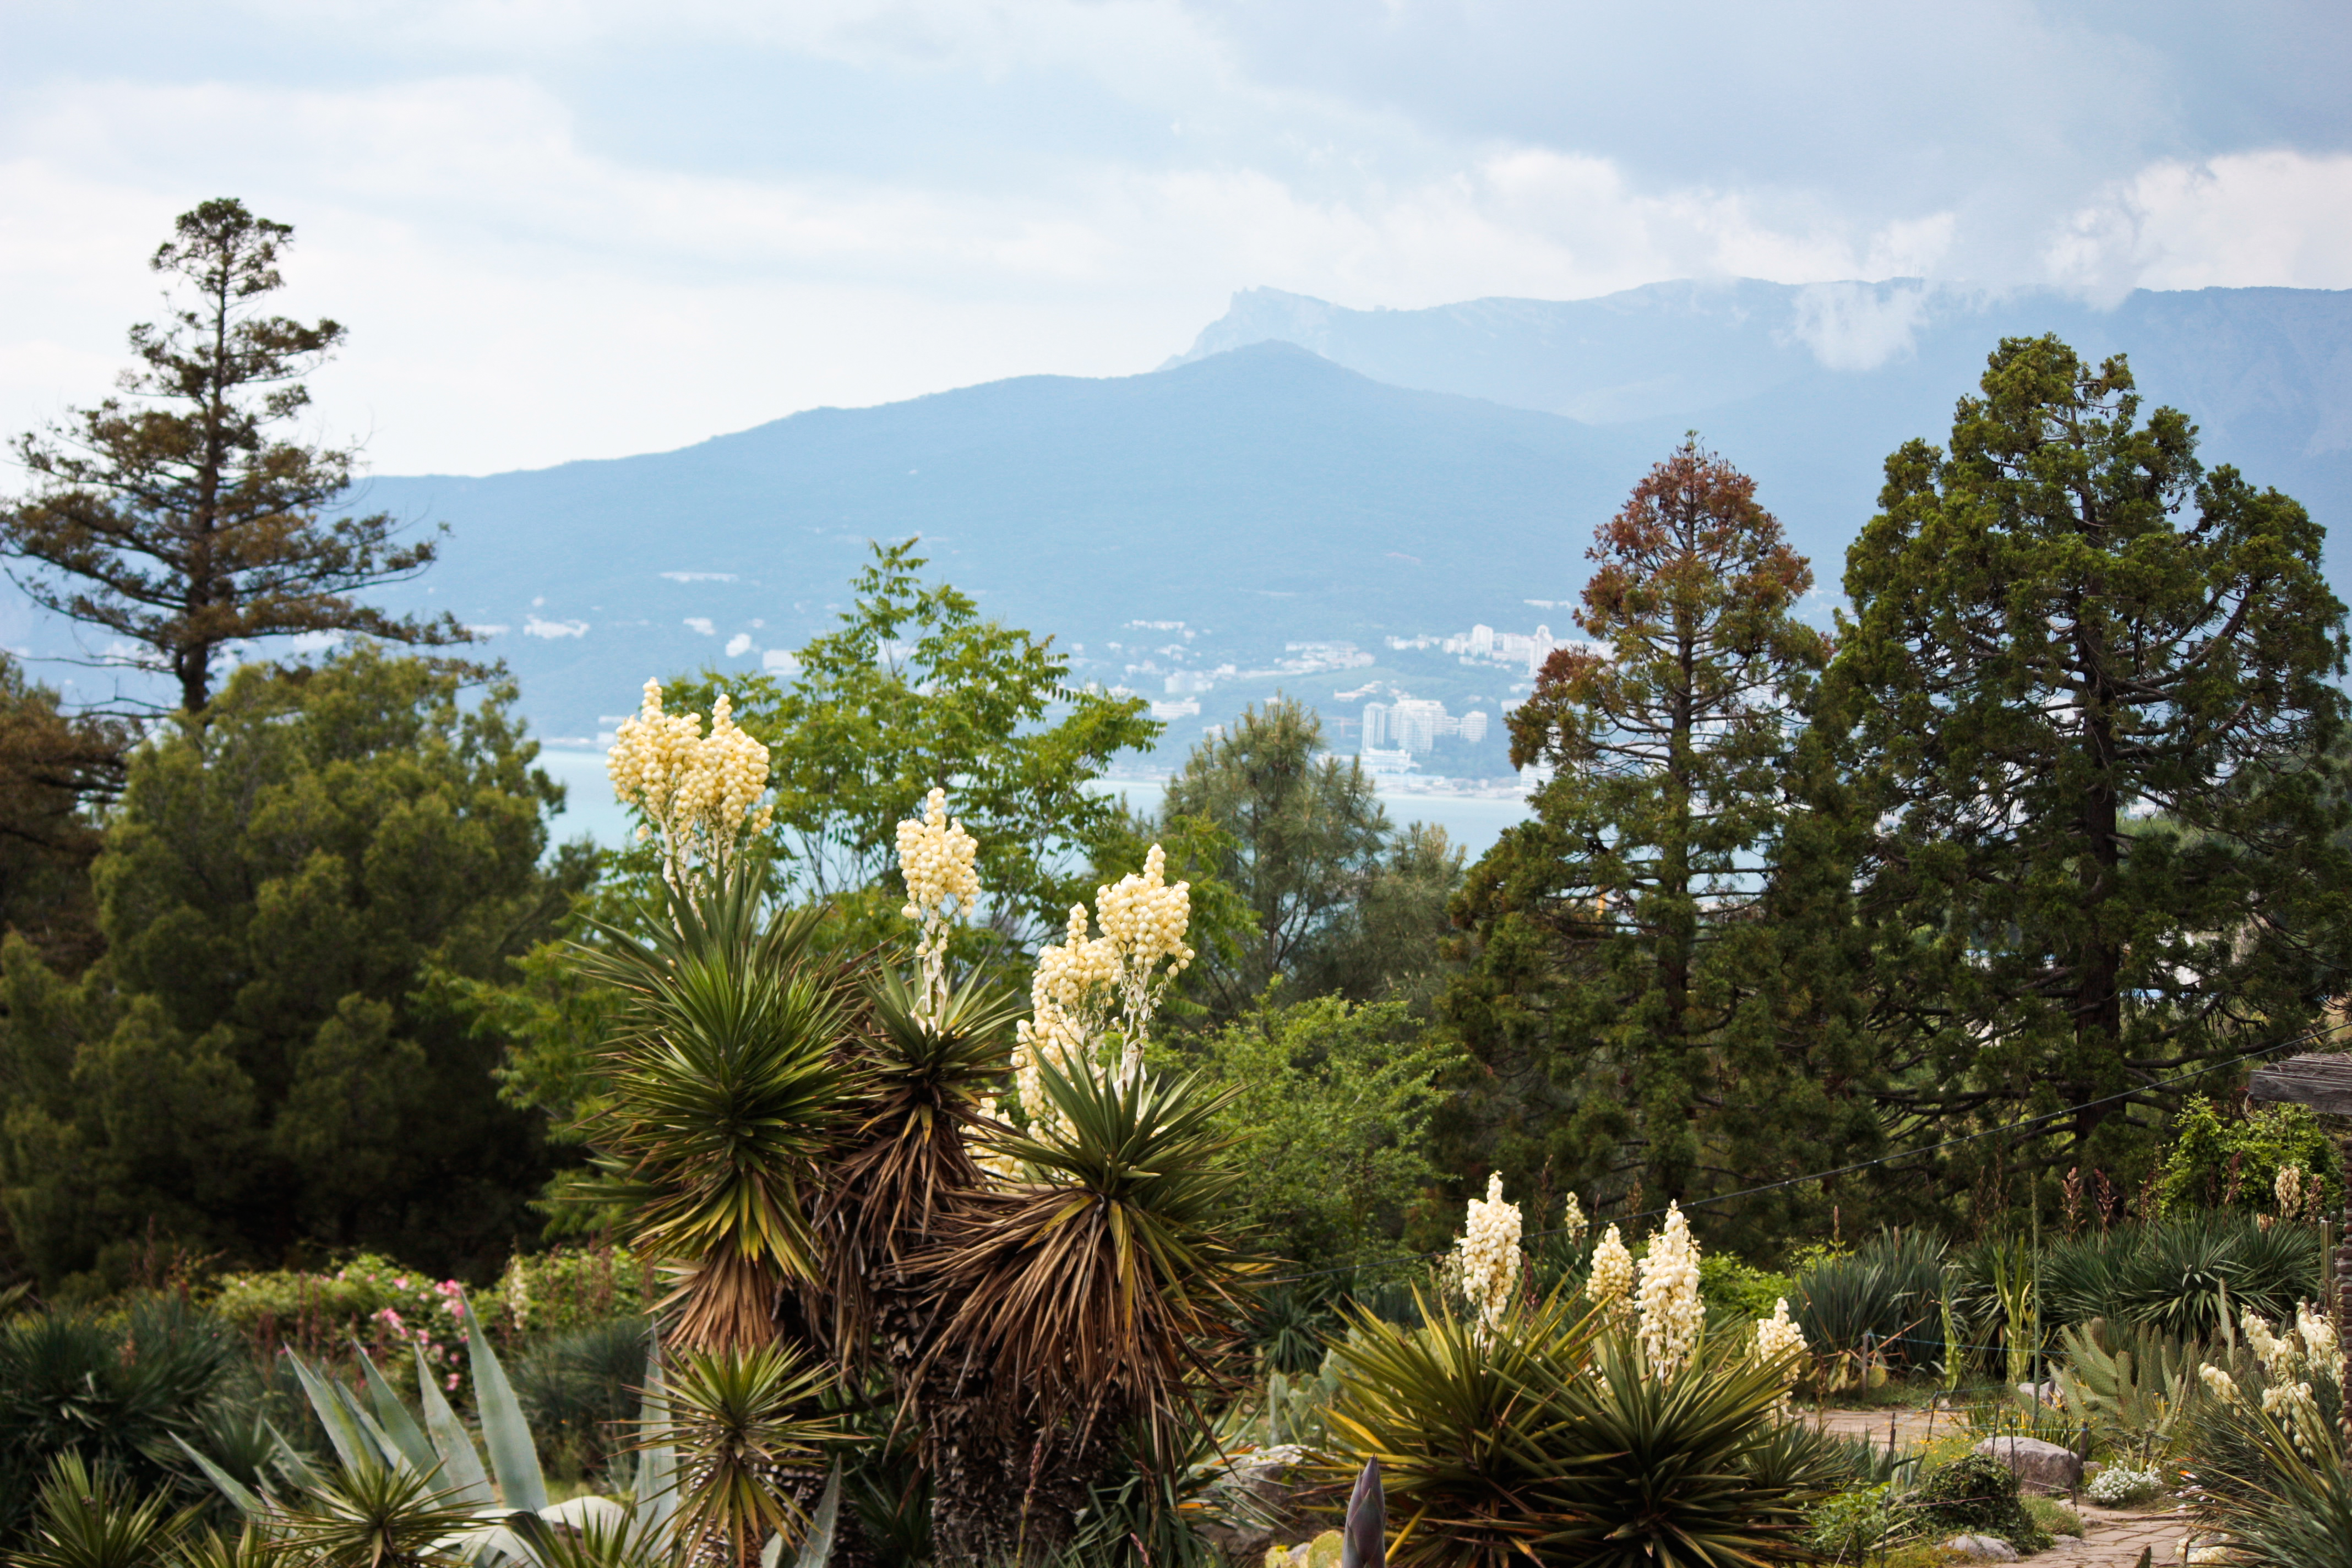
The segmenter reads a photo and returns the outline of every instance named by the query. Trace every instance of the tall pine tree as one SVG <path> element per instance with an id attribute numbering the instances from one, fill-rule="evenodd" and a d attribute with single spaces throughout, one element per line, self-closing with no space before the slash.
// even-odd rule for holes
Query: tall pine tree
<path id="1" fill-rule="evenodd" d="M 273 434 L 310 402 L 299 379 L 342 342 L 346 329 L 331 320 L 310 324 L 260 312 L 259 300 L 283 285 L 276 264 L 293 229 L 255 216 L 234 199 L 213 199 L 183 215 L 150 266 L 181 283 L 187 297 L 164 323 L 135 326 L 129 339 L 142 365 L 122 377 L 127 395 L 77 412 L 60 427 L 19 437 L 16 456 L 37 479 L 33 493 L 0 510 L 0 553 L 16 563 L 10 575 L 36 603 L 135 645 L 141 665 L 172 679 L 183 712 L 200 715 L 212 698 L 215 664 L 228 644 L 311 632 L 356 632 L 408 644 L 438 645 L 467 640 L 453 618 L 395 617 L 350 597 L 359 590 L 415 575 L 435 559 L 431 542 L 397 543 L 392 517 L 336 515 L 334 509 L 351 484 L 355 450 L 302 446 Z"/>
<path id="2" fill-rule="evenodd" d="M 1740 1110 L 1740 1057 L 1777 1034 L 1772 931 L 1761 913 L 1790 808 L 1784 776 L 1805 694 L 1830 654 L 1826 637 L 1794 616 L 1812 574 L 1756 498 L 1754 482 L 1692 439 L 1644 477 L 1589 552 L 1596 565 L 1576 620 L 1598 647 L 1555 650 L 1511 724 L 1515 762 L 1546 763 L 1553 774 L 1532 799 L 1538 820 L 1513 832 L 1472 874 L 1457 914 L 1471 929 L 1471 965 L 1448 1008 L 1489 1073 L 1498 1159 L 1583 1188 L 1622 1191 L 1638 1180 L 1651 1197 L 1685 1196 L 1738 1175 L 1722 1137 Z"/>
<path id="3" fill-rule="evenodd" d="M 1887 459 L 1882 509 L 1851 549 L 1845 584 L 1853 612 L 1825 692 L 1847 736 L 1862 821 L 1874 825 L 1857 900 L 1875 941 L 1879 1027 L 1906 1055 L 1895 1108 L 1938 1125 L 2074 1108 L 2041 1146 L 2045 1163 L 2115 1166 L 2131 1122 L 2152 1126 L 2158 1098 L 2096 1103 L 2189 1067 L 2293 1037 L 2346 983 L 2352 868 L 2340 841 L 2348 810 L 2332 758 L 2344 721 L 2345 611 L 2321 576 L 2322 530 L 2293 499 L 2198 463 L 2194 426 L 2170 407 L 2146 418 L 2121 356 L 2092 367 L 2053 337 L 2004 340 L 1973 395 L 1959 402 L 1948 451 L 1914 440 Z"/>

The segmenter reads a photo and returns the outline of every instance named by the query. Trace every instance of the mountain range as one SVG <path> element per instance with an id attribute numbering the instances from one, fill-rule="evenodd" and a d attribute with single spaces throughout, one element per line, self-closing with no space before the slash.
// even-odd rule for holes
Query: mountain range
<path id="1" fill-rule="evenodd" d="M 974 595 L 989 615 L 1056 637 L 1082 679 L 1134 689 L 1171 705 L 1172 742 L 1282 689 L 1341 715 L 1372 694 L 1498 710 L 1525 689 L 1525 668 L 1433 647 L 1431 637 L 1486 626 L 1567 636 L 1593 529 L 1687 429 L 1746 470 L 1817 569 L 1816 614 L 1833 603 L 1845 546 L 1873 510 L 1884 456 L 1914 435 L 1939 440 L 2001 335 L 2056 331 L 2086 353 L 2127 353 L 2147 402 L 2180 405 L 2200 423 L 2206 456 L 2296 495 L 2331 523 L 2352 503 L 2352 292 L 2266 289 L 2137 292 L 2104 310 L 2056 293 L 1985 291 L 1917 282 L 1792 286 L 1750 281 L 1665 283 L 1580 302 L 1488 300 L 1420 310 L 1360 310 L 1265 289 L 1242 292 L 1186 353 L 1148 374 L 1101 380 L 1032 375 L 870 408 L 811 410 L 672 452 L 481 477 L 377 477 L 357 504 L 450 529 L 441 562 L 424 579 L 378 595 L 397 607 L 450 608 L 512 666 L 540 733 L 587 742 L 632 708 L 643 679 L 701 666 L 774 668 L 839 611 L 870 540 L 921 535 L 934 572 Z M 8 639 L 47 651 L 67 635 L 18 611 Z M 2352 528 L 2329 544 L 2330 576 L 2352 598 Z"/>

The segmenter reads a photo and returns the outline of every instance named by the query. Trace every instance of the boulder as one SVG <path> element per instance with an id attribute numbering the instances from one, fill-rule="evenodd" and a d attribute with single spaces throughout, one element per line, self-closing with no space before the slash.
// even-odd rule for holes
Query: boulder
<path id="1" fill-rule="evenodd" d="M 1950 1538 L 1942 1543 L 1942 1549 L 1966 1561 L 2007 1563 L 2021 1561 L 2019 1552 L 2007 1542 L 1996 1537 L 1979 1534 L 1969 1534 Z"/>
<path id="2" fill-rule="evenodd" d="M 1296 1540 L 1305 1531 L 1305 1517 L 1296 1496 L 1297 1468 L 1307 1450 L 1295 1445 L 1279 1445 L 1237 1456 L 1224 1474 L 1210 1486 L 1210 1522 L 1201 1526 L 1201 1532 L 1229 1555 L 1245 1562 L 1260 1557 L 1282 1541 Z"/>
<path id="3" fill-rule="evenodd" d="M 2081 1484 L 2083 1466 L 2080 1457 L 2062 1446 L 2030 1437 L 2003 1436 L 1985 1439 L 1977 1444 L 1975 1451 L 1993 1458 L 2007 1466 L 2017 1477 L 2021 1489 L 2048 1495 L 2072 1492 Z"/>

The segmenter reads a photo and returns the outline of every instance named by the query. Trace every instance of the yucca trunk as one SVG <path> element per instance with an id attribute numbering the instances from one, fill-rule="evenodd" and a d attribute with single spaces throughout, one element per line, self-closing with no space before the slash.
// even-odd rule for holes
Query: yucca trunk
<path id="1" fill-rule="evenodd" d="M 976 1396 L 940 1400 L 929 1407 L 927 1424 L 932 1481 L 933 1562 L 940 1568 L 1020 1568 L 1047 1563 L 1071 1542 L 1077 1515 L 1109 1450 L 1097 1430 L 1081 1447 L 1066 1421 L 1041 1429 L 1029 1422 L 1008 1422 L 985 1392 Z"/>

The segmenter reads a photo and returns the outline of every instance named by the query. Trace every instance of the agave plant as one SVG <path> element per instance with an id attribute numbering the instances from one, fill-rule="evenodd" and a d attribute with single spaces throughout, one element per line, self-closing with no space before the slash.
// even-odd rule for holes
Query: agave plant
<path id="1" fill-rule="evenodd" d="M 850 1030 L 850 994 L 845 973 L 806 952 L 821 911 L 779 912 L 769 908 L 763 879 L 747 872 L 692 895 L 674 894 L 635 931 L 599 926 L 602 944 L 577 949 L 589 974 L 628 994 L 632 1005 L 610 1060 L 611 1086 L 589 1132 L 606 1184 L 593 1195 L 618 1205 L 625 1237 L 640 1254 L 663 1260 L 679 1284 L 661 1307 L 673 1343 L 719 1348 L 765 1343 L 775 1336 L 775 1314 L 787 1286 L 817 1283 L 824 1272 L 812 1215 L 821 1159 L 833 1151 L 854 1090 L 844 1050 Z"/>

